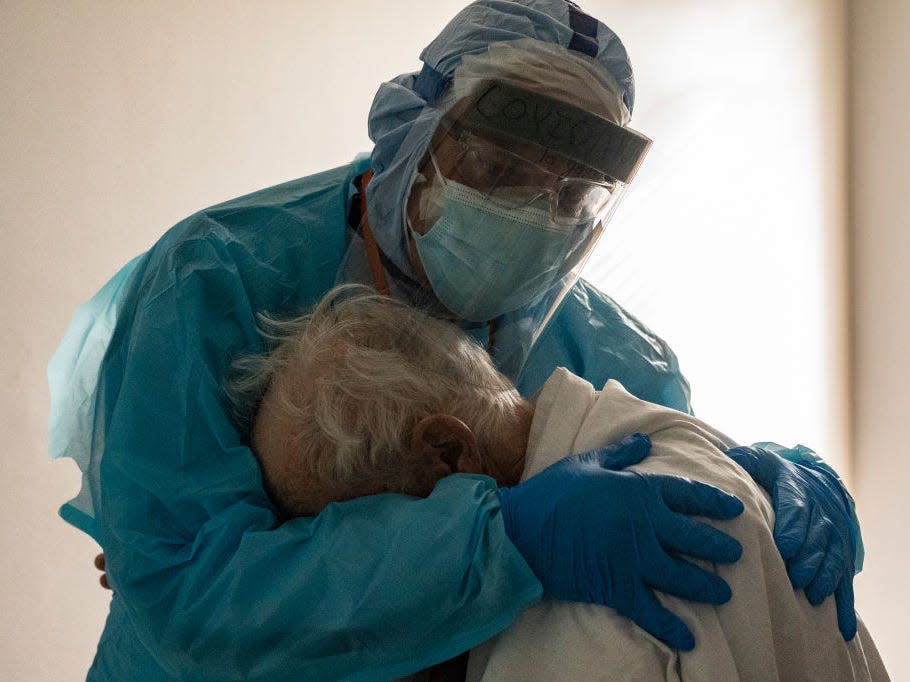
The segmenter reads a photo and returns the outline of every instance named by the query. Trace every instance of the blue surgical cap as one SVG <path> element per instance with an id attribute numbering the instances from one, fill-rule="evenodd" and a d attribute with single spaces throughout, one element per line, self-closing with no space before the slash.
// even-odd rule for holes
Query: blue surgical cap
<path id="1" fill-rule="evenodd" d="M 369 135 L 375 144 L 372 156 L 373 178 L 367 190 L 368 218 L 380 248 L 404 273 L 414 275 L 407 253 L 404 213 L 408 194 L 431 138 L 445 110 L 444 101 L 455 71 L 465 56 L 484 52 L 492 43 L 530 38 L 558 45 L 584 54 L 602 64 L 619 86 L 625 106 L 631 113 L 634 100 L 633 74 L 626 50 L 617 35 L 605 25 L 585 14 L 573 3 L 566 0 L 479 0 L 463 9 L 423 51 L 420 58 L 424 65 L 421 72 L 401 75 L 381 85 L 375 97 L 369 116 Z"/>

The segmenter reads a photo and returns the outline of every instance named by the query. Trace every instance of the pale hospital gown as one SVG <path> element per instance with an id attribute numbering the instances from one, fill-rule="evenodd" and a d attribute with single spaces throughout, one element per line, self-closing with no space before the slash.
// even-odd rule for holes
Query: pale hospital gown
<path id="1" fill-rule="evenodd" d="M 697 647 L 687 654 L 671 650 L 610 608 L 577 603 L 546 601 L 522 613 L 514 624 L 498 636 L 471 651 L 467 680 L 707 680 L 729 682 L 737 680 L 820 680 L 888 680 L 888 676 L 865 626 L 860 622 L 856 638 L 846 644 L 838 632 L 833 598 L 816 608 L 810 605 L 802 592 L 794 592 L 772 538 L 773 512 L 767 495 L 744 472 L 721 452 L 736 443 L 692 416 L 636 399 L 617 382 L 610 380 L 601 392 L 561 367 L 552 374 L 538 395 L 523 478 L 530 477 L 566 454 L 583 452 L 618 441 L 635 432 L 647 433 L 654 443 L 650 456 L 634 469 L 643 472 L 678 475 L 707 482 L 738 496 L 746 508 L 741 516 L 731 521 L 711 523 L 740 540 L 744 557 L 735 565 L 715 565 L 718 574 L 730 584 L 734 597 L 726 604 L 715 607 L 661 595 L 660 600 L 686 623 L 696 637 Z"/>

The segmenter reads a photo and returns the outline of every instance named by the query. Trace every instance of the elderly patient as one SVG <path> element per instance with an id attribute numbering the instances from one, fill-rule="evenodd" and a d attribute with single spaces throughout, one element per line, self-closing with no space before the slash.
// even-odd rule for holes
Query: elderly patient
<path id="1" fill-rule="evenodd" d="M 278 344 L 268 356 L 240 360 L 232 392 L 241 404 L 257 404 L 251 439 L 270 497 L 288 516 L 315 515 L 329 503 L 387 491 L 425 497 L 441 477 L 456 473 L 486 474 L 503 486 L 513 485 L 554 463 L 554 454 L 582 453 L 637 432 L 648 434 L 653 444 L 650 456 L 632 468 L 636 471 L 685 476 L 713 484 L 740 497 L 745 513 L 730 522 L 709 521 L 740 540 L 744 555 L 738 564 L 712 567 L 732 586 L 733 598 L 722 606 L 708 606 L 660 594 L 660 599 L 684 620 L 699 642 L 693 652 L 675 652 L 608 607 L 546 600 L 521 614 L 511 627 L 471 652 L 467 679 L 788 680 L 889 679 L 877 651 L 862 622 L 855 638 L 845 643 L 838 632 L 833 599 L 819 608 L 811 607 L 802 592 L 794 592 L 772 537 L 773 513 L 767 495 L 722 452 L 736 443 L 694 417 L 634 398 L 613 380 L 600 390 L 560 367 L 549 377 L 532 404 L 521 397 L 511 383 L 493 367 L 485 352 L 456 327 L 358 286 L 332 290 L 310 316 L 288 321 L 267 321 L 268 337 Z"/>

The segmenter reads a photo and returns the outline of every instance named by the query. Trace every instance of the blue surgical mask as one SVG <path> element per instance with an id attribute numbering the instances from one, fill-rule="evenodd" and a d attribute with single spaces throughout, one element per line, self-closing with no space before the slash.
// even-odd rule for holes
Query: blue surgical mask
<path id="1" fill-rule="evenodd" d="M 479 322 L 491 320 L 532 302 L 552 287 L 565 272 L 566 259 L 578 240 L 573 231 L 553 224 L 547 207 L 504 208 L 491 203 L 483 193 L 447 179 L 441 189 L 439 218 L 425 235 L 412 233 L 423 268 L 438 299 L 461 319 Z"/>

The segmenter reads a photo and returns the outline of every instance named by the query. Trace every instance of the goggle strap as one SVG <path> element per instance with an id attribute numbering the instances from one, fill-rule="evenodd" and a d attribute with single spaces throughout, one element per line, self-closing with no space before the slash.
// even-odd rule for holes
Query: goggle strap
<path id="1" fill-rule="evenodd" d="M 569 14 L 570 27 L 574 33 L 567 48 L 581 53 L 595 59 L 598 51 L 597 34 L 597 20 L 586 14 L 573 2 L 567 2 Z"/>
<path id="2" fill-rule="evenodd" d="M 433 102 L 452 84 L 452 77 L 446 75 L 426 64 L 425 63 L 417 76 L 414 83 L 414 89 L 426 102 Z"/>

